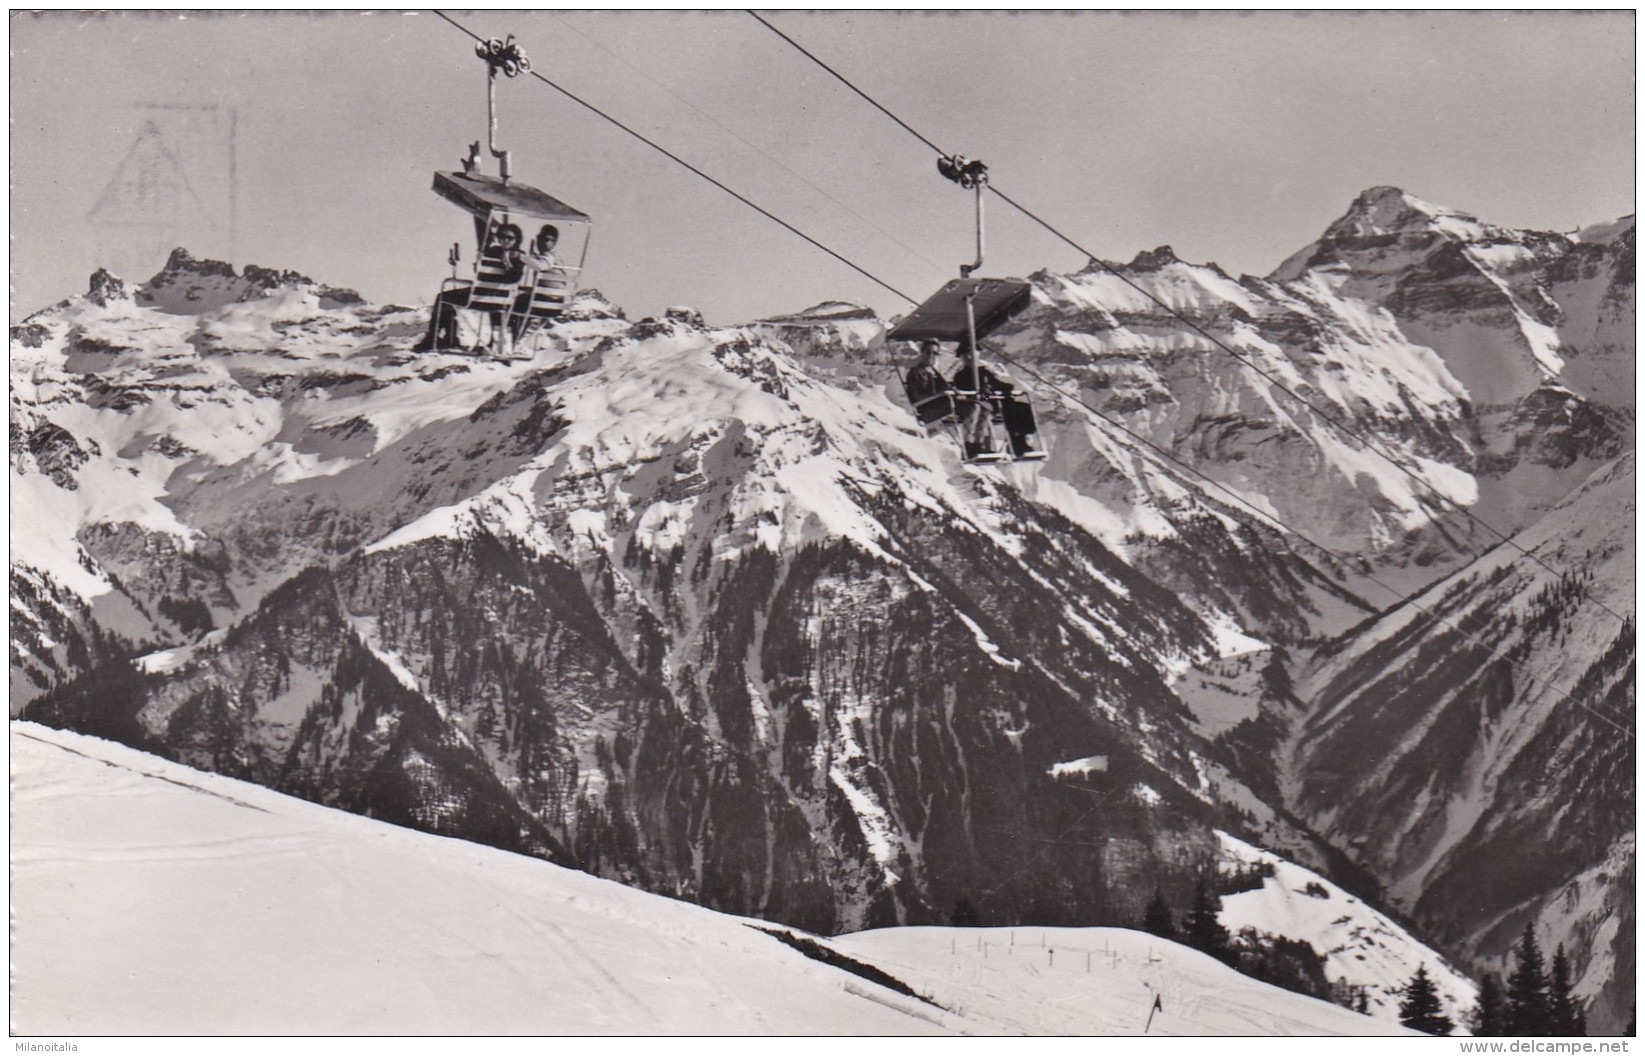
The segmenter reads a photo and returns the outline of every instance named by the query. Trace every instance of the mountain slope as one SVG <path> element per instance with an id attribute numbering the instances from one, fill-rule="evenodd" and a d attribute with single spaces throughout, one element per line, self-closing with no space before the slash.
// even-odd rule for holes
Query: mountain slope
<path id="1" fill-rule="evenodd" d="M 1166 246 L 1123 265 L 1094 262 L 1076 275 L 1036 274 L 1037 304 L 998 336 L 1006 351 L 1331 552 L 1347 568 L 1338 581 L 1380 608 L 1393 600 L 1386 590 L 1353 575 L 1362 559 L 1400 589 L 1421 585 L 1498 541 L 1498 536 L 1458 512 L 1459 505 L 1507 533 L 1527 525 L 1601 463 L 1631 446 L 1632 389 L 1605 382 L 1632 377 L 1633 219 L 1578 237 L 1492 227 L 1385 186 L 1364 192 L 1322 238 L 1265 278 L 1229 276 L 1216 266 L 1183 263 Z M 1052 414 L 1054 472 L 1124 520 L 1138 503 L 1126 447 L 1081 415 Z M 1293 605 L 1267 633 L 1297 637 L 1345 630 L 1339 610 L 1288 623 L 1307 608 Z M 1191 570 L 1197 558 L 1174 547 L 1158 563 Z M 1143 541 L 1172 533 L 1144 530 Z M 1311 561 L 1332 563 L 1308 547 Z"/>
<path id="2" fill-rule="evenodd" d="M 593 297 L 553 329 L 528 363 L 399 354 L 397 312 L 361 306 L 328 309 L 302 284 L 204 312 L 184 338 L 140 294 L 39 323 L 28 414 L 62 413 L 96 449 L 74 481 L 139 461 L 136 483 L 104 489 L 142 517 L 80 503 L 81 541 L 105 595 L 136 594 L 156 638 L 172 624 L 194 639 L 29 702 L 28 717 L 98 732 L 347 809 L 554 858 L 716 906 L 831 931 L 906 920 L 937 921 L 978 888 L 988 921 L 1128 919 L 1141 875 L 1214 855 L 1212 772 L 1235 787 L 1161 674 L 1217 654 L 1211 624 L 1062 516 L 1024 502 L 1012 482 L 1031 470 L 962 473 L 946 444 L 918 434 L 882 390 L 807 374 L 769 331 L 704 331 L 683 318 L 627 324 Z M 156 340 L 80 363 L 85 332 L 103 326 Z M 1062 841 L 1025 874 L 995 832 Z M 124 392 L 124 407 L 74 418 L 97 389 Z M 1101 754 L 1111 770 L 1057 778 L 1056 765 Z M 27 487 L 65 491 L 25 457 L 14 468 Z M 224 426 L 198 408 L 237 407 Z M 1115 797 L 1113 810 L 1090 811 L 1091 795 Z"/>
<path id="3" fill-rule="evenodd" d="M 1530 919 L 1573 948 L 1578 990 L 1606 1023 L 1626 1020 L 1632 953 L 1614 946 L 1614 936 L 1631 933 L 1635 787 L 1633 627 L 1606 610 L 1627 611 L 1634 592 L 1633 513 L 1636 479 L 1631 456 L 1605 467 L 1515 542 L 1543 563 L 1536 564 L 1504 546 L 1431 588 L 1413 605 L 1370 623 L 1325 653 L 1300 690 L 1319 704 L 1290 764 L 1298 809 L 1320 832 L 1353 833 L 1344 843 L 1386 881 L 1393 901 L 1481 962 L 1502 962 Z M 1594 891 L 1595 873 L 1617 878 L 1605 895 Z"/>
<path id="4" fill-rule="evenodd" d="M 1542 922 L 1549 945 L 1566 941 L 1584 967 L 1583 990 L 1609 1029 L 1621 1027 L 1632 982 L 1631 913 L 1632 739 L 1563 698 L 1571 694 L 1628 730 L 1633 726 L 1633 218 L 1568 235 L 1497 228 L 1391 188 L 1370 189 L 1311 246 L 1262 280 L 1182 262 L 1166 249 L 1073 276 L 1036 275 L 1040 301 L 1004 337 L 1012 353 L 1333 551 L 1340 562 L 1290 542 L 1383 616 L 1362 622 L 1352 609 L 1239 603 L 1247 565 L 1210 547 L 1179 547 L 1166 533 L 1131 545 L 1132 562 L 1192 591 L 1209 582 L 1250 631 L 1280 648 L 1199 666 L 1175 686 L 1209 731 L 1237 753 L 1240 777 L 1366 870 L 1458 958 L 1495 971 L 1528 918 Z M 1081 492 L 1121 502 L 1133 476 L 1082 421 L 1062 420 L 1053 447 Z M 1429 617 L 1359 572 L 1421 597 L 1441 618 Z M 1502 541 L 1516 532 L 1515 543 L 1562 574 L 1555 577 Z M 1204 334 L 1140 293 L 1137 286 L 1171 306 Z M 1409 476 L 1376 454 L 1392 454 Z"/>

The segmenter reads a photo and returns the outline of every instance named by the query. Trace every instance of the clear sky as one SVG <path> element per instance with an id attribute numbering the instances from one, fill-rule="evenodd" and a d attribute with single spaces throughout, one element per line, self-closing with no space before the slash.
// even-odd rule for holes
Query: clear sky
<path id="1" fill-rule="evenodd" d="M 1501 225 L 1567 231 L 1634 211 L 1635 27 L 1633 12 L 888 13 L 771 12 L 772 21 L 943 148 L 986 159 L 997 186 L 1108 260 L 1169 243 L 1185 258 L 1261 275 L 1317 236 L 1365 188 L 1386 183 Z M 199 254 L 300 271 L 379 301 L 427 302 L 446 273 L 445 247 L 465 234 L 463 215 L 429 191 L 432 170 L 455 168 L 469 141 L 485 138 L 485 70 L 467 37 L 431 13 L 10 15 L 12 319 L 78 291 L 98 265 L 142 279 L 179 243 Z M 904 292 L 923 299 L 972 256 L 970 195 L 937 176 L 933 153 L 743 12 L 641 12 L 498 12 L 454 15 L 482 36 L 516 35 L 538 71 L 641 131 Z M 636 317 L 687 304 L 726 325 L 841 298 L 900 313 L 909 305 L 533 79 L 500 80 L 500 144 L 515 151 L 515 176 L 591 213 L 596 223 L 585 279 Z M 1083 258 L 992 199 L 986 274 L 1079 269 Z"/>

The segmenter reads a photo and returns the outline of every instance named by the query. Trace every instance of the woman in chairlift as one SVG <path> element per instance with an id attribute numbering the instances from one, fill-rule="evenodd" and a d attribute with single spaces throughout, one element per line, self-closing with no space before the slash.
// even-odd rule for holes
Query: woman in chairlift
<path id="1" fill-rule="evenodd" d="M 438 295 L 432 308 L 428 333 L 412 351 L 429 351 L 437 349 L 453 349 L 458 347 L 458 309 L 470 308 L 488 311 L 494 330 L 500 326 L 504 314 L 511 306 L 525 269 L 525 260 L 520 249 L 522 230 L 513 223 L 502 223 L 492 229 L 491 236 L 478 263 L 474 285 L 445 291 Z"/>

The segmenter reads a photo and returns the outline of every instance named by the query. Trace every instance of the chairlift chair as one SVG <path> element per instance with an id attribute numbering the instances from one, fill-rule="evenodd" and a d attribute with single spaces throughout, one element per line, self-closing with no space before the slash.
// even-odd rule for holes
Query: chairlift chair
<path id="1" fill-rule="evenodd" d="M 907 392 L 918 419 L 929 427 L 952 427 L 957 433 L 965 462 L 976 464 L 1013 460 L 1034 461 L 1045 459 L 1044 449 L 1014 445 L 1009 453 L 1001 447 L 994 425 L 1002 424 L 1013 438 L 1037 433 L 1032 408 L 1025 400 L 983 391 L 983 369 L 977 361 L 978 343 L 1032 303 L 1032 284 L 1020 279 L 975 277 L 971 274 L 981 266 L 984 254 L 982 194 L 987 182 L 987 168 L 979 161 L 957 156 L 939 159 L 940 173 L 976 194 L 977 260 L 960 267 L 961 277 L 950 281 L 897 324 L 886 336 L 893 341 L 922 342 L 929 339 L 953 345 L 967 367 L 953 379 L 951 387 L 932 395 Z M 983 439 L 979 444 L 964 433 L 967 416 L 979 414 L 983 420 L 968 423 Z"/>
<path id="2" fill-rule="evenodd" d="M 585 263 L 593 220 L 586 214 L 534 187 L 481 173 L 441 171 L 434 174 L 434 193 L 468 212 L 474 219 L 477 246 L 472 281 L 454 277 L 442 283 L 442 297 L 436 301 L 436 310 L 470 309 L 485 312 L 493 319 L 492 351 L 504 355 L 506 344 L 517 345 L 562 312 L 576 290 Z M 544 223 L 558 228 L 557 265 L 540 273 L 529 268 L 518 282 L 501 282 L 496 275 L 499 255 L 487 252 L 499 227 L 511 223 L 520 228 L 527 245 Z M 446 296 L 446 290 L 468 290 L 467 298 Z"/>
<path id="3" fill-rule="evenodd" d="M 443 281 L 432 311 L 429 344 L 438 344 L 438 335 L 457 331 L 447 314 L 467 310 L 482 313 L 491 322 L 490 352 L 503 357 L 562 312 L 578 287 L 591 236 L 592 220 L 587 214 L 534 187 L 512 179 L 511 152 L 497 148 L 495 80 L 498 71 L 510 77 L 530 70 L 530 63 L 510 37 L 505 41 L 489 40 L 478 45 L 475 52 L 487 63 L 489 151 L 499 161 L 499 175 L 482 173 L 479 141 L 472 143 L 461 171 L 435 171 L 432 188 L 438 196 L 462 209 L 473 218 L 476 241 L 472 279 L 457 275 L 460 252 L 455 244 L 448 258 L 454 273 Z M 520 250 L 528 248 L 542 225 L 551 224 L 559 231 L 553 268 L 526 268 L 516 281 L 506 278 L 503 255 L 491 248 L 498 229 L 510 223 L 522 230 Z"/>

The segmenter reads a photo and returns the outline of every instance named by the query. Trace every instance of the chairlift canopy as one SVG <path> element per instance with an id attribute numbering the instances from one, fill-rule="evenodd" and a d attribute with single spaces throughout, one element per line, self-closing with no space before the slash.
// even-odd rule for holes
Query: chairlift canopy
<path id="1" fill-rule="evenodd" d="M 889 332 L 888 339 L 902 341 L 918 341 L 931 338 L 948 342 L 960 342 L 969 335 L 966 299 L 974 294 L 976 336 L 979 341 L 1028 306 L 1032 297 L 1032 286 L 1025 279 L 961 278 L 952 280 L 918 307 Z"/>
<path id="2" fill-rule="evenodd" d="M 536 188 L 512 180 L 505 184 L 500 178 L 479 173 L 469 174 L 457 172 L 436 171 L 432 188 L 438 195 L 477 217 L 485 220 L 494 210 L 532 218 L 590 224 L 589 216 Z"/>

